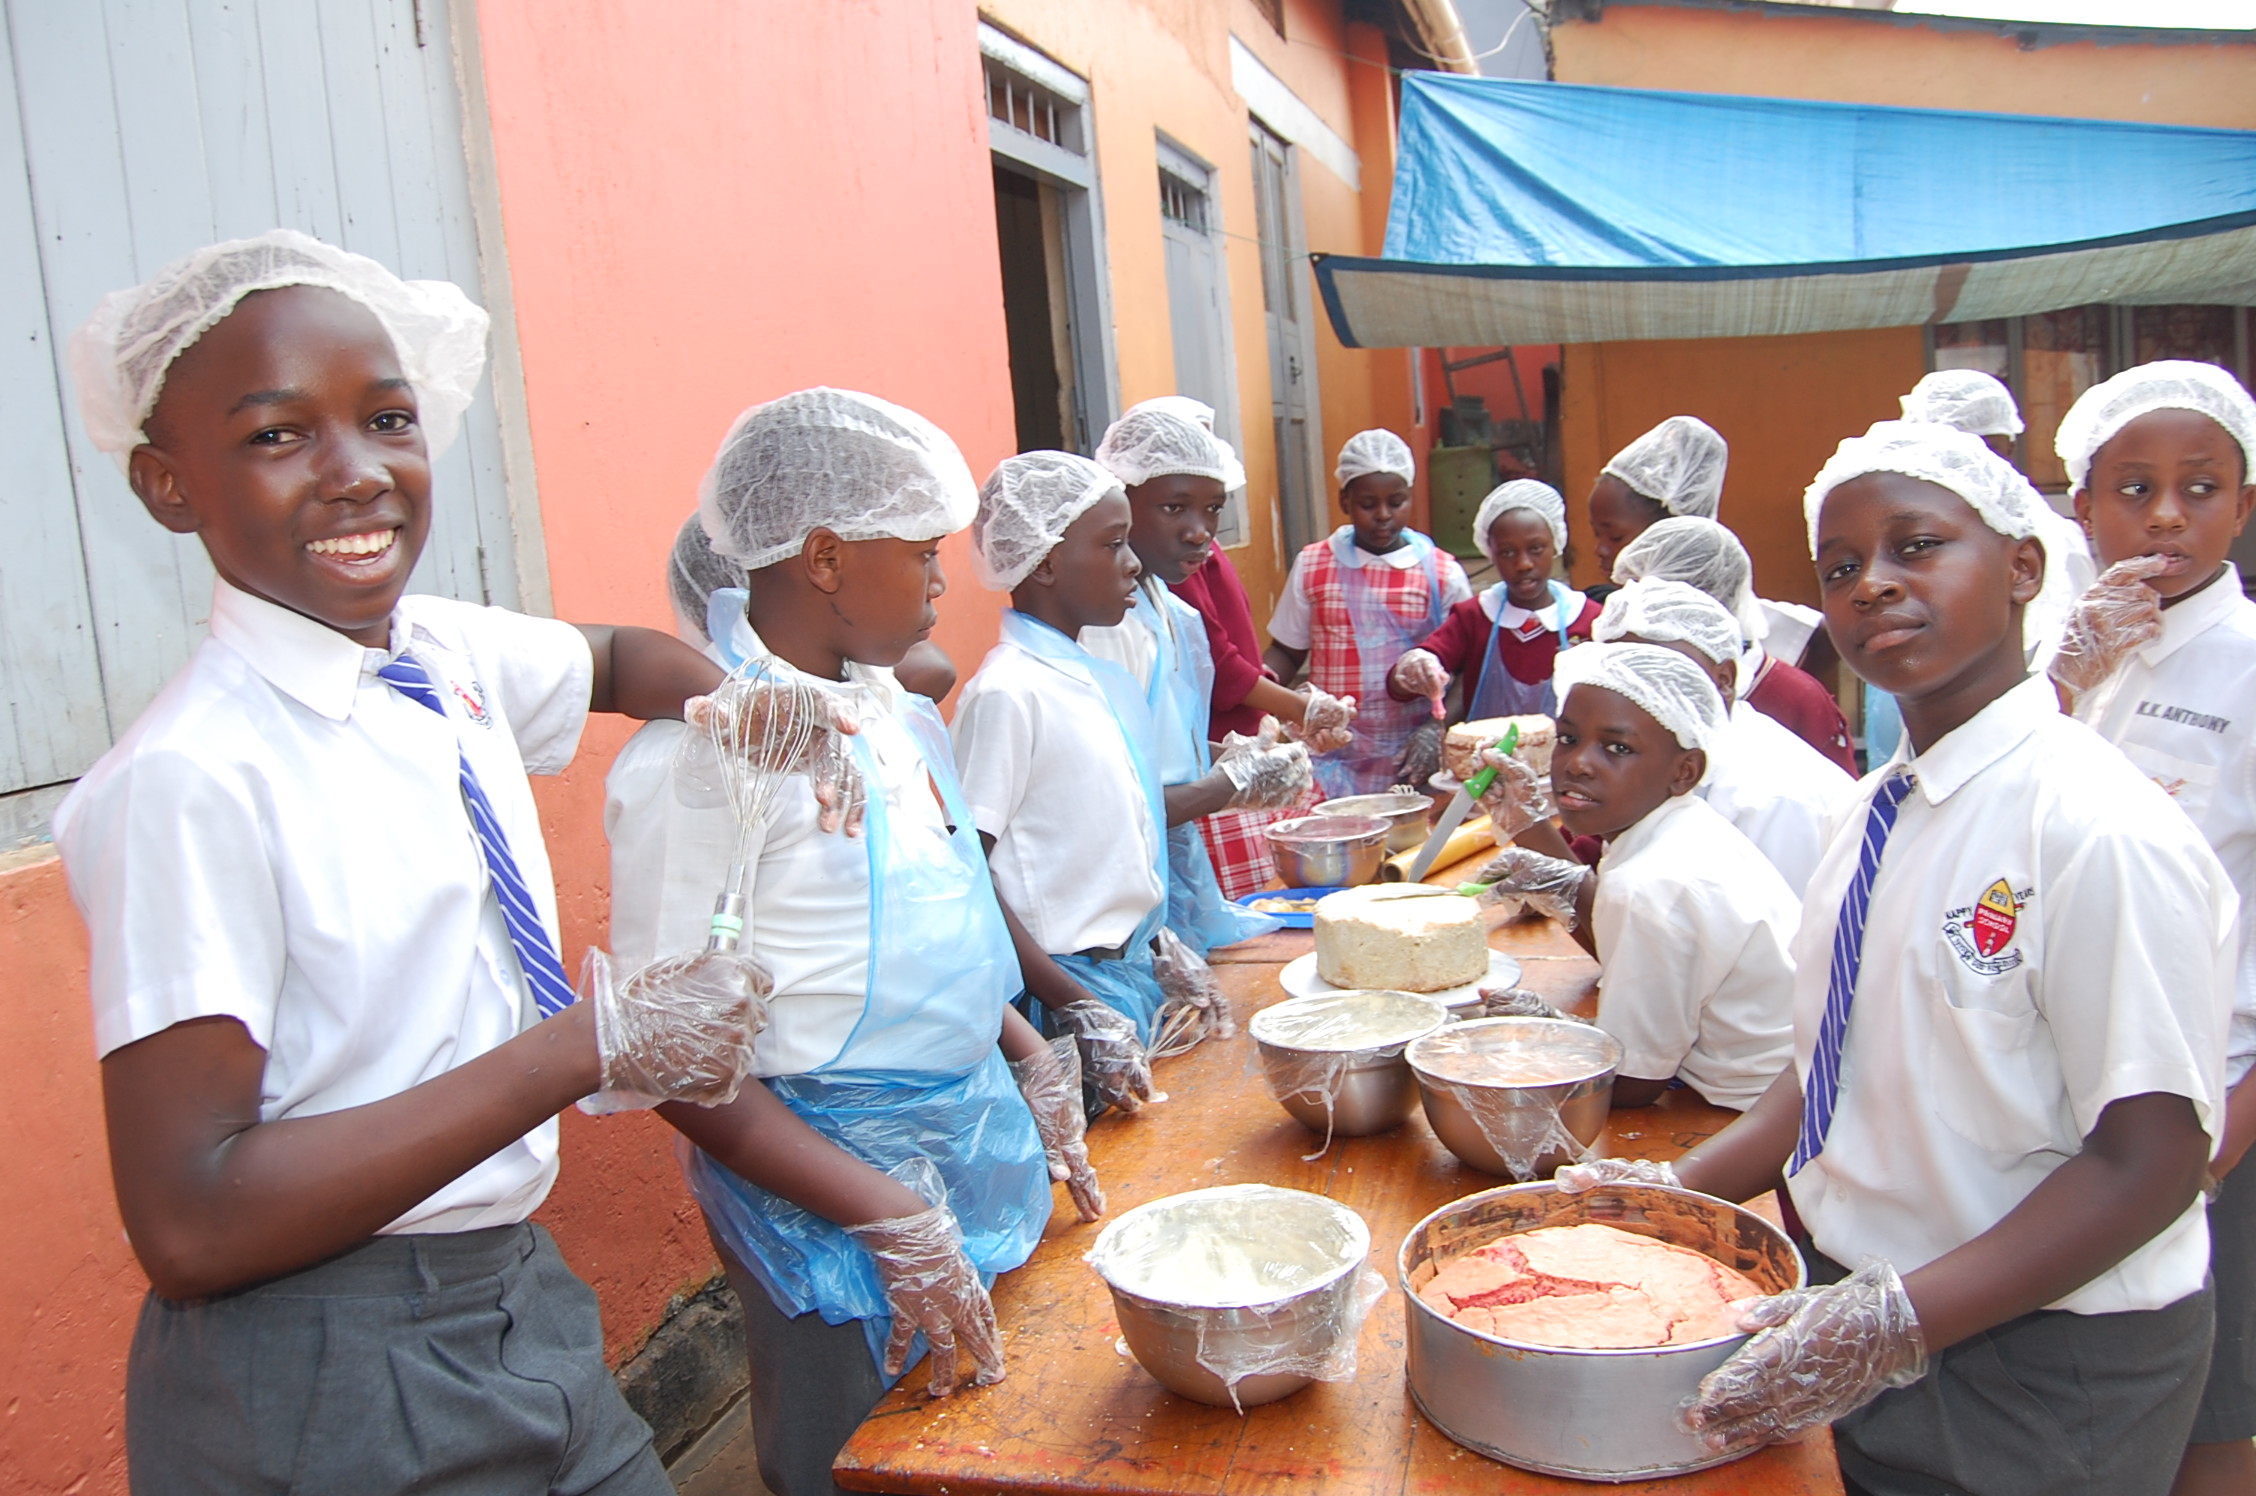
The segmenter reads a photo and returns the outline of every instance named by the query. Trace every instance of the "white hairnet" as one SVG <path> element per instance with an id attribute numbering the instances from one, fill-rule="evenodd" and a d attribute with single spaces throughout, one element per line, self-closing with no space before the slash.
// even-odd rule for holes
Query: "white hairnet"
<path id="1" fill-rule="evenodd" d="M 1159 477 L 1177 474 L 1219 479 L 1227 492 L 1243 486 L 1247 478 L 1232 448 L 1204 426 L 1155 400 L 1125 412 L 1104 434 L 1094 459 L 1116 475 L 1126 487 L 1135 487 Z M 1162 397 L 1170 403 L 1183 397 Z"/>
<path id="2" fill-rule="evenodd" d="M 1925 374 L 1900 401 L 1903 420 L 1946 425 L 1977 436 L 2021 434 L 2025 427 L 2012 395 L 2003 383 L 1987 373 L 1970 369 L 1944 369 Z"/>
<path id="3" fill-rule="evenodd" d="M 1753 590 L 1751 559 L 1735 533 L 1711 518 L 1685 516 L 1658 521 L 1629 542 L 1616 557 L 1612 577 L 1623 585 L 1645 577 L 1685 583 L 1701 591 L 1730 610 L 1745 639 L 1757 642 L 1768 633 L 1768 625 Z"/>
<path id="4" fill-rule="evenodd" d="M 1677 651 L 1647 644 L 1596 643 L 1560 652 L 1555 665 L 1554 686 L 1563 710 L 1573 686 L 1586 684 L 1613 691 L 1647 712 L 1686 749 L 1710 750 L 1725 721 L 1724 703 L 1711 677 Z"/>
<path id="5" fill-rule="evenodd" d="M 301 285 L 330 289 L 368 307 L 389 334 L 404 374 L 417 393 L 418 417 L 428 454 L 435 460 L 452 442 L 484 369 L 489 318 L 458 286 L 442 281 L 405 281 L 377 261 L 345 251 L 293 230 L 278 229 L 250 238 L 212 244 L 166 266 L 142 285 L 109 293 L 71 340 L 69 355 L 84 424 L 93 443 L 125 468 L 131 450 L 147 441 L 145 427 L 173 362 L 251 293 Z"/>
<path id="6" fill-rule="evenodd" d="M 1524 510 L 1535 514 L 1548 524 L 1555 550 L 1564 550 L 1567 543 L 1566 507 L 1562 496 L 1547 484 L 1531 479 L 1515 479 L 1494 488 L 1484 499 L 1477 512 L 1474 525 L 1475 540 L 1494 565 L 1496 561 L 1490 551 L 1489 532 L 1496 520 L 1509 513 Z"/>
<path id="7" fill-rule="evenodd" d="M 1728 458 L 1728 446 L 1718 432 L 1695 417 L 1671 416 L 1623 448 L 1601 469 L 1639 494 L 1657 502 L 1672 515 L 1714 516 L 1718 511 Z"/>
<path id="8" fill-rule="evenodd" d="M 2214 419 L 2239 445 L 2243 459 L 2243 483 L 2256 482 L 2256 402 L 2232 374 L 2213 364 L 2182 360 L 2163 360 L 2137 366 L 2091 388 L 2076 400 L 2057 428 L 2055 447 L 2069 474 L 2072 490 L 2084 488 L 2096 452 L 2132 420 L 2159 409 L 2188 410 Z"/>
<path id="9" fill-rule="evenodd" d="M 1415 480 L 1415 461 L 1411 450 L 1401 437 L 1386 429 L 1378 428 L 1360 432 L 1348 439 L 1340 451 L 1335 472 L 1336 483 L 1343 489 L 1356 478 L 1375 473 L 1386 473 L 1398 476 L 1408 483 Z"/>
<path id="10" fill-rule="evenodd" d="M 1214 429 L 1216 413 L 1213 407 L 1195 398 L 1178 394 L 1150 398 L 1128 407 L 1124 415 L 1150 411 L 1161 411 L 1179 416 L 1201 427 L 1211 433 Z"/>
<path id="11" fill-rule="evenodd" d="M 1597 642 L 1612 643 L 1631 635 L 1647 643 L 1684 642 L 1717 664 L 1738 661 L 1745 645 L 1742 630 L 1730 611 L 1708 594 L 1682 582 L 1646 577 L 1622 586 L 1607 599 L 1591 635 Z"/>
<path id="12" fill-rule="evenodd" d="M 714 591 L 745 586 L 744 570 L 714 553 L 699 514 L 692 511 L 680 527 L 668 563 L 669 592 L 676 612 L 681 637 L 692 642 L 709 642 L 708 605 Z"/>
<path id="13" fill-rule="evenodd" d="M 977 509 L 977 485 L 954 442 L 928 419 L 867 394 L 817 386 L 748 409 L 735 420 L 699 486 L 699 512 L 716 553 L 753 572 L 797 553 L 813 530 L 824 527 L 847 541 L 889 538 L 913 541 L 937 539 L 968 526 Z"/>
<path id="14" fill-rule="evenodd" d="M 1035 451 L 1004 459 L 982 487 L 971 533 L 982 584 L 993 591 L 1010 591 L 1026 578 L 1060 541 L 1068 527 L 1107 495 L 1125 493 L 1120 479 L 1099 464 L 1078 455 L 1054 451 Z"/>

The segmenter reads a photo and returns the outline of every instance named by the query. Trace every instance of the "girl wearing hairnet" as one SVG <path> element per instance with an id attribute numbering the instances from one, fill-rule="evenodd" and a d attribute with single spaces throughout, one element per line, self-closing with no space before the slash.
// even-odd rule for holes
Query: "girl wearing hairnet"
<path id="1" fill-rule="evenodd" d="M 1408 445 L 1390 430 L 1369 430 L 1350 438 L 1340 452 L 1336 475 L 1345 524 L 1299 553 L 1270 621 L 1269 664 L 1289 681 L 1305 663 L 1314 687 L 1358 702 L 1353 741 L 1345 748 L 1318 755 L 1313 764 L 1320 793 L 1327 798 L 1383 792 L 1398 781 L 1411 735 L 1432 716 L 1424 699 L 1399 701 L 1386 691 L 1386 676 L 1399 657 L 1438 628 L 1449 608 L 1473 595 L 1460 562 L 1408 525 L 1416 463 Z"/>
<path id="2" fill-rule="evenodd" d="M 1716 517 L 1728 462 L 1728 449 L 1719 432 L 1693 416 L 1673 415 L 1632 441 L 1604 465 L 1587 498 L 1595 555 L 1602 574 L 1610 577 L 1620 549 L 1653 524 L 1673 516 Z M 1611 586 L 1599 590 L 1600 600 Z"/>

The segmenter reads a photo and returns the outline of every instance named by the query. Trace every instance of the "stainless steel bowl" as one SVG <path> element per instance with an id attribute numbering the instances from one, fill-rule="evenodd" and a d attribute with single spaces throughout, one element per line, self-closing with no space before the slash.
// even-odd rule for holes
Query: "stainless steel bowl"
<path id="1" fill-rule="evenodd" d="M 1275 822 L 1266 829 L 1274 866 L 1286 885 L 1298 887 L 1339 887 L 1359 885 L 1372 881 L 1385 857 L 1389 823 L 1378 816 L 1311 816 Z"/>
<path id="2" fill-rule="evenodd" d="M 1612 1087 L 1622 1052 L 1619 1042 L 1593 1026 L 1560 1019 L 1499 1017 L 1457 1023 L 1408 1045 L 1404 1057 L 1418 1079 L 1425 1112 L 1435 1133 L 1454 1155 L 1473 1168 L 1515 1180 L 1546 1177 L 1596 1141 L 1609 1115 Z"/>
<path id="3" fill-rule="evenodd" d="M 1273 1095 L 1296 1122 L 1326 1136 L 1362 1136 L 1386 1131 L 1406 1121 L 1419 1105 L 1417 1082 L 1403 1056 L 1403 1046 L 1441 1028 L 1451 1020 L 1447 1006 L 1423 994 L 1376 990 L 1345 990 L 1288 999 L 1257 1012 L 1249 1023 Z"/>
<path id="4" fill-rule="evenodd" d="M 1376 816 L 1390 823 L 1385 848 L 1389 855 L 1416 850 L 1427 840 L 1432 800 L 1422 792 L 1387 793 L 1350 796 L 1325 801 L 1315 806 L 1312 814 L 1319 816 Z"/>
<path id="5" fill-rule="evenodd" d="M 1244 1408 L 1288 1397 L 1315 1378 L 1296 1371 L 1253 1371 L 1229 1383 L 1215 1369 L 1318 1360 L 1361 1325 L 1353 1311 L 1357 1276 L 1369 1252 L 1369 1229 L 1356 1212 L 1318 1195 L 1257 1184 L 1216 1187 L 1167 1197 L 1130 1209 L 1103 1229 L 1088 1259 L 1107 1283 L 1124 1340 L 1140 1365 L 1170 1390 L 1200 1403 Z M 1272 1263 L 1276 1270 L 1247 1272 L 1247 1264 Z"/>
<path id="6" fill-rule="evenodd" d="M 1742 1335 L 1655 1349 L 1574 1350 L 1509 1341 L 1462 1326 L 1433 1309 L 1416 1295 L 1441 1264 L 1489 1241 L 1538 1228 L 1598 1222 L 1703 1252 L 1749 1276 L 1768 1293 L 1803 1287 L 1804 1266 L 1786 1235 L 1754 1212 L 1707 1196 L 1655 1186 L 1610 1186 L 1566 1196 L 1546 1182 L 1493 1189 L 1455 1202 L 1426 1217 L 1406 1236 L 1398 1257 L 1398 1282 L 1406 1296 L 1408 1383 L 1417 1406 L 1446 1436 L 1482 1455 L 1540 1473 L 1601 1481 L 1656 1479 L 1700 1470 L 1740 1456 L 1717 1453 L 1674 1422 L 1679 1405 L 1748 1338 Z"/>

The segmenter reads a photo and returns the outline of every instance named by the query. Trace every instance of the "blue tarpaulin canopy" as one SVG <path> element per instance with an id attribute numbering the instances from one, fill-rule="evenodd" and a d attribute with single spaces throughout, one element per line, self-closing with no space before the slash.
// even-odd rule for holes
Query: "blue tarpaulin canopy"
<path id="1" fill-rule="evenodd" d="M 1349 346 L 1456 346 L 1775 334 L 1977 320 L 2093 303 L 2256 303 L 2256 132 L 1622 89 L 1417 72 L 1404 77 L 1398 159 L 1383 259 L 1319 255 L 1315 271 L 1335 330 Z"/>

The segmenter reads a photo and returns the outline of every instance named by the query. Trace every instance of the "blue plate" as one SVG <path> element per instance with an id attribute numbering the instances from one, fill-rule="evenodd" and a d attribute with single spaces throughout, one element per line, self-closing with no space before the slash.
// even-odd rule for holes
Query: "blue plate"
<path id="1" fill-rule="evenodd" d="M 1280 888 L 1261 890 L 1232 901 L 1251 910 L 1259 901 L 1283 898 L 1313 900 L 1340 891 L 1343 886 L 1323 886 L 1304 888 Z M 1255 910 L 1269 914 L 1287 928 L 1300 929 L 1312 929 L 1312 911 L 1272 913 L 1268 911 Z"/>

